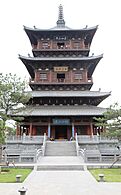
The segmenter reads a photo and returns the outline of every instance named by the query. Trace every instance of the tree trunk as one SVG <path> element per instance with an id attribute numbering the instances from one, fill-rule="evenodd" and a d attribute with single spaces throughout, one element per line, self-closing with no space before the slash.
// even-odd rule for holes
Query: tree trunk
<path id="1" fill-rule="evenodd" d="M 0 164 L 2 161 L 2 144 L 0 144 Z"/>

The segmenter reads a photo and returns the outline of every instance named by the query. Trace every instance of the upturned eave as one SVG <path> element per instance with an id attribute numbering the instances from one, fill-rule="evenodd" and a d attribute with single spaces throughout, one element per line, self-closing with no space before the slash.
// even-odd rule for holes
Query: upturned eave
<path id="1" fill-rule="evenodd" d="M 104 112 L 106 112 L 106 110 L 105 108 L 101 108 L 96 106 L 90 106 L 84 105 L 86 106 L 32 106 L 28 106 L 22 111 L 15 114 L 9 114 L 12 116 L 30 117 L 39 116 L 57 116 L 92 116 L 90 117 L 99 116 L 103 116 Z"/>
<path id="2" fill-rule="evenodd" d="M 97 65 L 102 58 L 103 56 L 103 54 L 97 56 L 81 57 L 42 57 L 44 58 L 40 57 L 27 57 L 19 55 L 19 59 L 23 62 L 27 69 L 31 77 L 34 78 L 34 70 L 42 67 L 44 62 L 45 63 L 48 64 L 50 61 L 51 66 L 53 66 L 53 64 L 60 63 L 66 62 L 68 63 L 72 63 L 72 62 L 76 64 L 76 63 L 80 64 L 80 68 L 82 65 L 87 66 L 88 70 L 88 76 L 90 79 Z"/>
<path id="3" fill-rule="evenodd" d="M 31 28 L 24 26 L 24 29 L 29 39 L 31 44 L 34 45 L 36 45 L 39 38 L 40 39 L 44 37 L 49 38 L 49 37 L 53 39 L 54 36 L 60 35 L 64 35 L 70 37 L 75 37 L 75 35 L 77 35 L 81 37 L 82 38 L 84 38 L 88 36 L 89 34 L 89 43 L 91 44 L 93 37 L 96 31 L 97 31 L 98 25 L 93 27 L 88 28 L 84 27 L 86 28 L 79 29 L 63 28 L 54 28 L 56 27 L 49 29 L 41 29 L 34 27 L 36 28 Z"/>

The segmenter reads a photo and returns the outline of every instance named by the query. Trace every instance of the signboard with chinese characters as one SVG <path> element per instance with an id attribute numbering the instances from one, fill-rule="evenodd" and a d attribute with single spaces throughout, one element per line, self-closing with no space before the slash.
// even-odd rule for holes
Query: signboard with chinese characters
<path id="1" fill-rule="evenodd" d="M 54 71 L 57 72 L 67 72 L 68 71 L 68 67 L 54 67 Z"/>
<path id="2" fill-rule="evenodd" d="M 69 125 L 70 123 L 70 119 L 53 119 L 53 124 L 56 125 Z"/>

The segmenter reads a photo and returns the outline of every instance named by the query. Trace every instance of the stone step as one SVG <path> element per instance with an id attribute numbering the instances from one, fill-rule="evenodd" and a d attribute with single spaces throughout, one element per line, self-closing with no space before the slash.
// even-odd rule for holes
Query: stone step
<path id="1" fill-rule="evenodd" d="M 37 165 L 37 166 L 36 170 L 39 171 L 58 171 L 56 170 L 61 171 L 67 171 L 65 170 L 69 171 L 67 170 L 72 171 L 79 170 L 84 171 L 84 165 L 53 165 L 55 164 L 51 165 L 47 164 L 49 165 Z"/>
<path id="2" fill-rule="evenodd" d="M 76 153 L 55 153 L 51 152 L 53 153 L 45 153 L 45 156 L 76 156 Z"/>
<path id="3" fill-rule="evenodd" d="M 63 151 L 68 152 L 74 151 L 75 153 L 75 149 L 69 149 L 65 148 L 67 149 L 61 148 L 63 149 L 59 148 L 58 149 L 52 148 L 53 149 L 49 148 L 47 149 L 46 147 L 46 151 L 50 151 L 48 152 L 53 151 L 59 151 L 57 152 L 61 151 L 59 152 L 65 152 Z"/>
<path id="4" fill-rule="evenodd" d="M 62 148 L 66 147 L 70 149 L 75 149 L 75 146 L 74 145 L 70 146 L 66 145 L 58 145 L 60 144 L 56 145 L 54 144 L 55 145 L 51 145 L 47 144 L 46 147 L 47 148 L 56 148 L 54 147 L 58 148 Z"/>
<path id="5" fill-rule="evenodd" d="M 70 145 L 58 145 L 60 144 L 56 145 L 56 144 L 51 145 L 47 144 L 46 147 L 52 148 L 56 147 L 60 148 L 61 147 L 66 147 L 71 149 L 72 147 L 72 149 L 76 147 L 74 145 L 68 146 Z"/>
<path id="6" fill-rule="evenodd" d="M 62 148 L 46 148 L 46 151 L 60 151 L 60 152 L 65 151 L 72 152 L 70 151 L 75 151 L 75 149 Z"/>
<path id="7" fill-rule="evenodd" d="M 46 149 L 60 149 L 71 150 L 75 150 L 75 147 L 62 146 L 46 146 Z"/>
<path id="8" fill-rule="evenodd" d="M 61 156 L 59 155 L 64 156 L 68 155 L 71 156 L 75 155 L 76 157 L 76 152 L 74 151 L 69 151 L 71 152 L 67 151 L 46 151 L 45 153 L 45 157 L 46 155 L 50 155 Z"/>
<path id="9" fill-rule="evenodd" d="M 45 156 L 76 156 L 76 146 L 75 142 L 65 141 L 58 141 L 60 142 L 56 141 L 52 141 L 54 142 L 47 141 L 45 151 Z"/>

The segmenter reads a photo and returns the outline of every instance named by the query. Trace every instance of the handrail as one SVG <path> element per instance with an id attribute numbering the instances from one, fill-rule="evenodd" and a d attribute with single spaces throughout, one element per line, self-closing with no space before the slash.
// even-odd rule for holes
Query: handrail
<path id="1" fill-rule="evenodd" d="M 77 156 L 81 156 L 83 159 L 85 163 L 85 149 L 79 148 L 78 140 L 78 136 L 77 133 L 75 134 L 76 146 Z"/>
<path id="2" fill-rule="evenodd" d="M 77 156 L 79 156 L 79 147 L 77 134 L 76 132 L 75 136 L 76 144 L 76 148 Z"/>
<path id="3" fill-rule="evenodd" d="M 42 154 L 42 149 L 37 149 L 36 154 L 36 163 L 37 161 Z"/>
<path id="4" fill-rule="evenodd" d="M 44 136 L 42 148 L 42 155 L 43 157 L 45 153 L 46 141 L 46 133 L 44 133 Z"/>
<path id="5" fill-rule="evenodd" d="M 83 159 L 85 163 L 86 160 L 86 154 L 85 153 L 86 149 L 81 149 L 79 150 L 79 154 Z"/>

